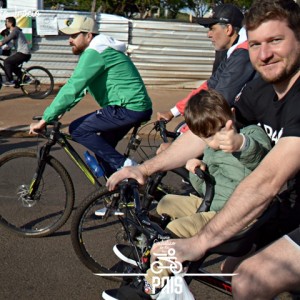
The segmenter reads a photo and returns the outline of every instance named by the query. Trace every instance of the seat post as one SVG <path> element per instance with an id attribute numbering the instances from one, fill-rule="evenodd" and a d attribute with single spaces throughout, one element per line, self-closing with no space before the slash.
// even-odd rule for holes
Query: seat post
<path id="1" fill-rule="evenodd" d="M 141 125 L 140 123 L 138 124 L 136 124 L 133 129 L 126 149 L 124 155 L 125 157 L 129 157 L 130 151 L 133 150 L 135 151 L 138 147 L 140 144 L 141 140 L 138 136 L 137 134 L 139 129 Z"/>

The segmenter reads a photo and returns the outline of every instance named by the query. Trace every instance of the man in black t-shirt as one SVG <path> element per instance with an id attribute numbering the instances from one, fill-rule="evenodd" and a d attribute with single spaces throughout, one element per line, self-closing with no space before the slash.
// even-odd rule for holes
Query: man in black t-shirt
<path id="1" fill-rule="evenodd" d="M 239 121 L 246 125 L 253 124 L 258 124 L 266 131 L 274 146 L 278 141 L 282 142 L 284 138 L 289 138 L 300 137 L 300 83 L 300 78 L 296 73 L 294 78 L 291 82 L 290 86 L 281 97 L 276 93 L 274 87 L 261 78 L 254 80 L 245 88 L 239 101 L 235 104 L 236 116 Z M 297 172 L 297 175 L 287 182 L 281 190 L 280 196 L 282 200 L 281 207 L 280 232 L 285 233 L 300 225 L 300 172 Z"/>
<path id="2" fill-rule="evenodd" d="M 232 278 L 233 296 L 237 299 L 271 299 L 285 291 L 300 291 L 300 224 L 299 201 L 300 141 L 300 7 L 292 0 L 255 0 L 246 17 L 245 24 L 248 33 L 249 51 L 251 62 L 262 78 L 250 83 L 244 90 L 236 105 L 237 117 L 245 123 L 259 123 L 275 144 L 273 148 L 261 163 L 236 189 L 222 210 L 194 237 L 187 239 L 178 239 L 154 244 L 151 251 L 152 259 L 156 258 L 154 253 L 167 253 L 171 247 L 176 254 L 177 260 L 181 262 L 198 260 L 210 249 L 229 239 L 262 214 L 276 195 L 283 193 L 284 202 L 289 211 L 286 229 L 294 229 L 265 248 L 242 262 L 235 271 L 238 275 Z M 146 177 L 158 171 L 169 170 L 183 165 L 190 158 L 201 156 L 205 144 L 189 131 L 175 141 L 172 145 L 155 157 L 136 167 L 124 168 L 110 177 L 107 183 L 108 189 L 113 190 L 117 183 L 126 178 L 134 178 L 143 185 Z M 232 133 L 224 129 L 220 141 L 220 149 L 230 149 L 232 153 L 238 150 L 231 140 Z"/>

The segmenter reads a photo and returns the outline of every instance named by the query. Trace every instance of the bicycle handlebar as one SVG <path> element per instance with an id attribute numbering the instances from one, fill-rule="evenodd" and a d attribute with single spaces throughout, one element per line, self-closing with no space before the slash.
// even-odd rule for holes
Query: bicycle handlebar
<path id="1" fill-rule="evenodd" d="M 171 139 L 175 139 L 181 134 L 177 132 L 168 131 L 166 128 L 167 121 L 165 120 L 159 120 L 154 123 L 154 126 L 155 130 L 160 132 L 160 135 L 164 142 L 167 143 L 168 143 L 168 137 L 173 138 Z"/>
<path id="2" fill-rule="evenodd" d="M 56 132 L 58 132 L 62 124 L 58 120 L 54 120 L 47 123 L 47 125 L 49 125 L 53 126 L 53 130 Z M 40 121 L 42 118 L 42 116 L 33 116 L 33 118 L 32 119 L 36 121 Z M 63 116 L 61 114 L 58 119 L 59 119 Z"/>
<path id="3" fill-rule="evenodd" d="M 49 125 L 53 126 L 52 133 L 58 133 L 60 130 L 62 124 L 58 120 L 54 120 L 50 122 L 49 121 L 46 125 L 45 132 L 44 134 L 42 131 L 37 132 L 39 135 L 45 138 L 49 138 L 49 132 L 47 135 L 47 125 Z M 32 120 L 39 121 L 42 119 L 42 116 L 33 116 Z"/>
<path id="4" fill-rule="evenodd" d="M 205 212 L 209 211 L 214 195 L 214 189 L 215 181 L 213 177 L 207 172 L 200 169 L 201 168 L 197 168 L 195 169 L 195 173 L 200 179 L 204 180 L 206 186 L 205 193 L 203 200 L 201 204 L 197 210 L 197 214 L 199 212 Z"/>

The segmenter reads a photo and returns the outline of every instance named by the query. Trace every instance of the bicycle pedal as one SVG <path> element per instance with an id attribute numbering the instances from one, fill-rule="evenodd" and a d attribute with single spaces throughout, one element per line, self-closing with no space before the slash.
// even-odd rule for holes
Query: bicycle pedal
<path id="1" fill-rule="evenodd" d="M 96 210 L 94 214 L 97 216 L 103 217 L 105 216 L 107 212 L 107 208 L 105 206 L 104 208 L 97 210 Z M 109 215 L 120 216 L 124 216 L 124 213 L 118 210 L 111 210 L 107 213 L 109 213 Z"/>

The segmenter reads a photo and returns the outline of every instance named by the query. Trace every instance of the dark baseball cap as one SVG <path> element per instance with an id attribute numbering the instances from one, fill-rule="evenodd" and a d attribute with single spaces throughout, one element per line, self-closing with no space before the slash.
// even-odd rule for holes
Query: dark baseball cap
<path id="1" fill-rule="evenodd" d="M 208 18 L 198 18 L 197 21 L 200 25 L 202 25 L 206 27 L 219 23 L 227 24 L 231 24 L 232 26 L 241 28 L 244 17 L 244 16 L 240 9 L 236 6 L 232 4 L 223 4 L 215 7 L 212 17 Z"/>

